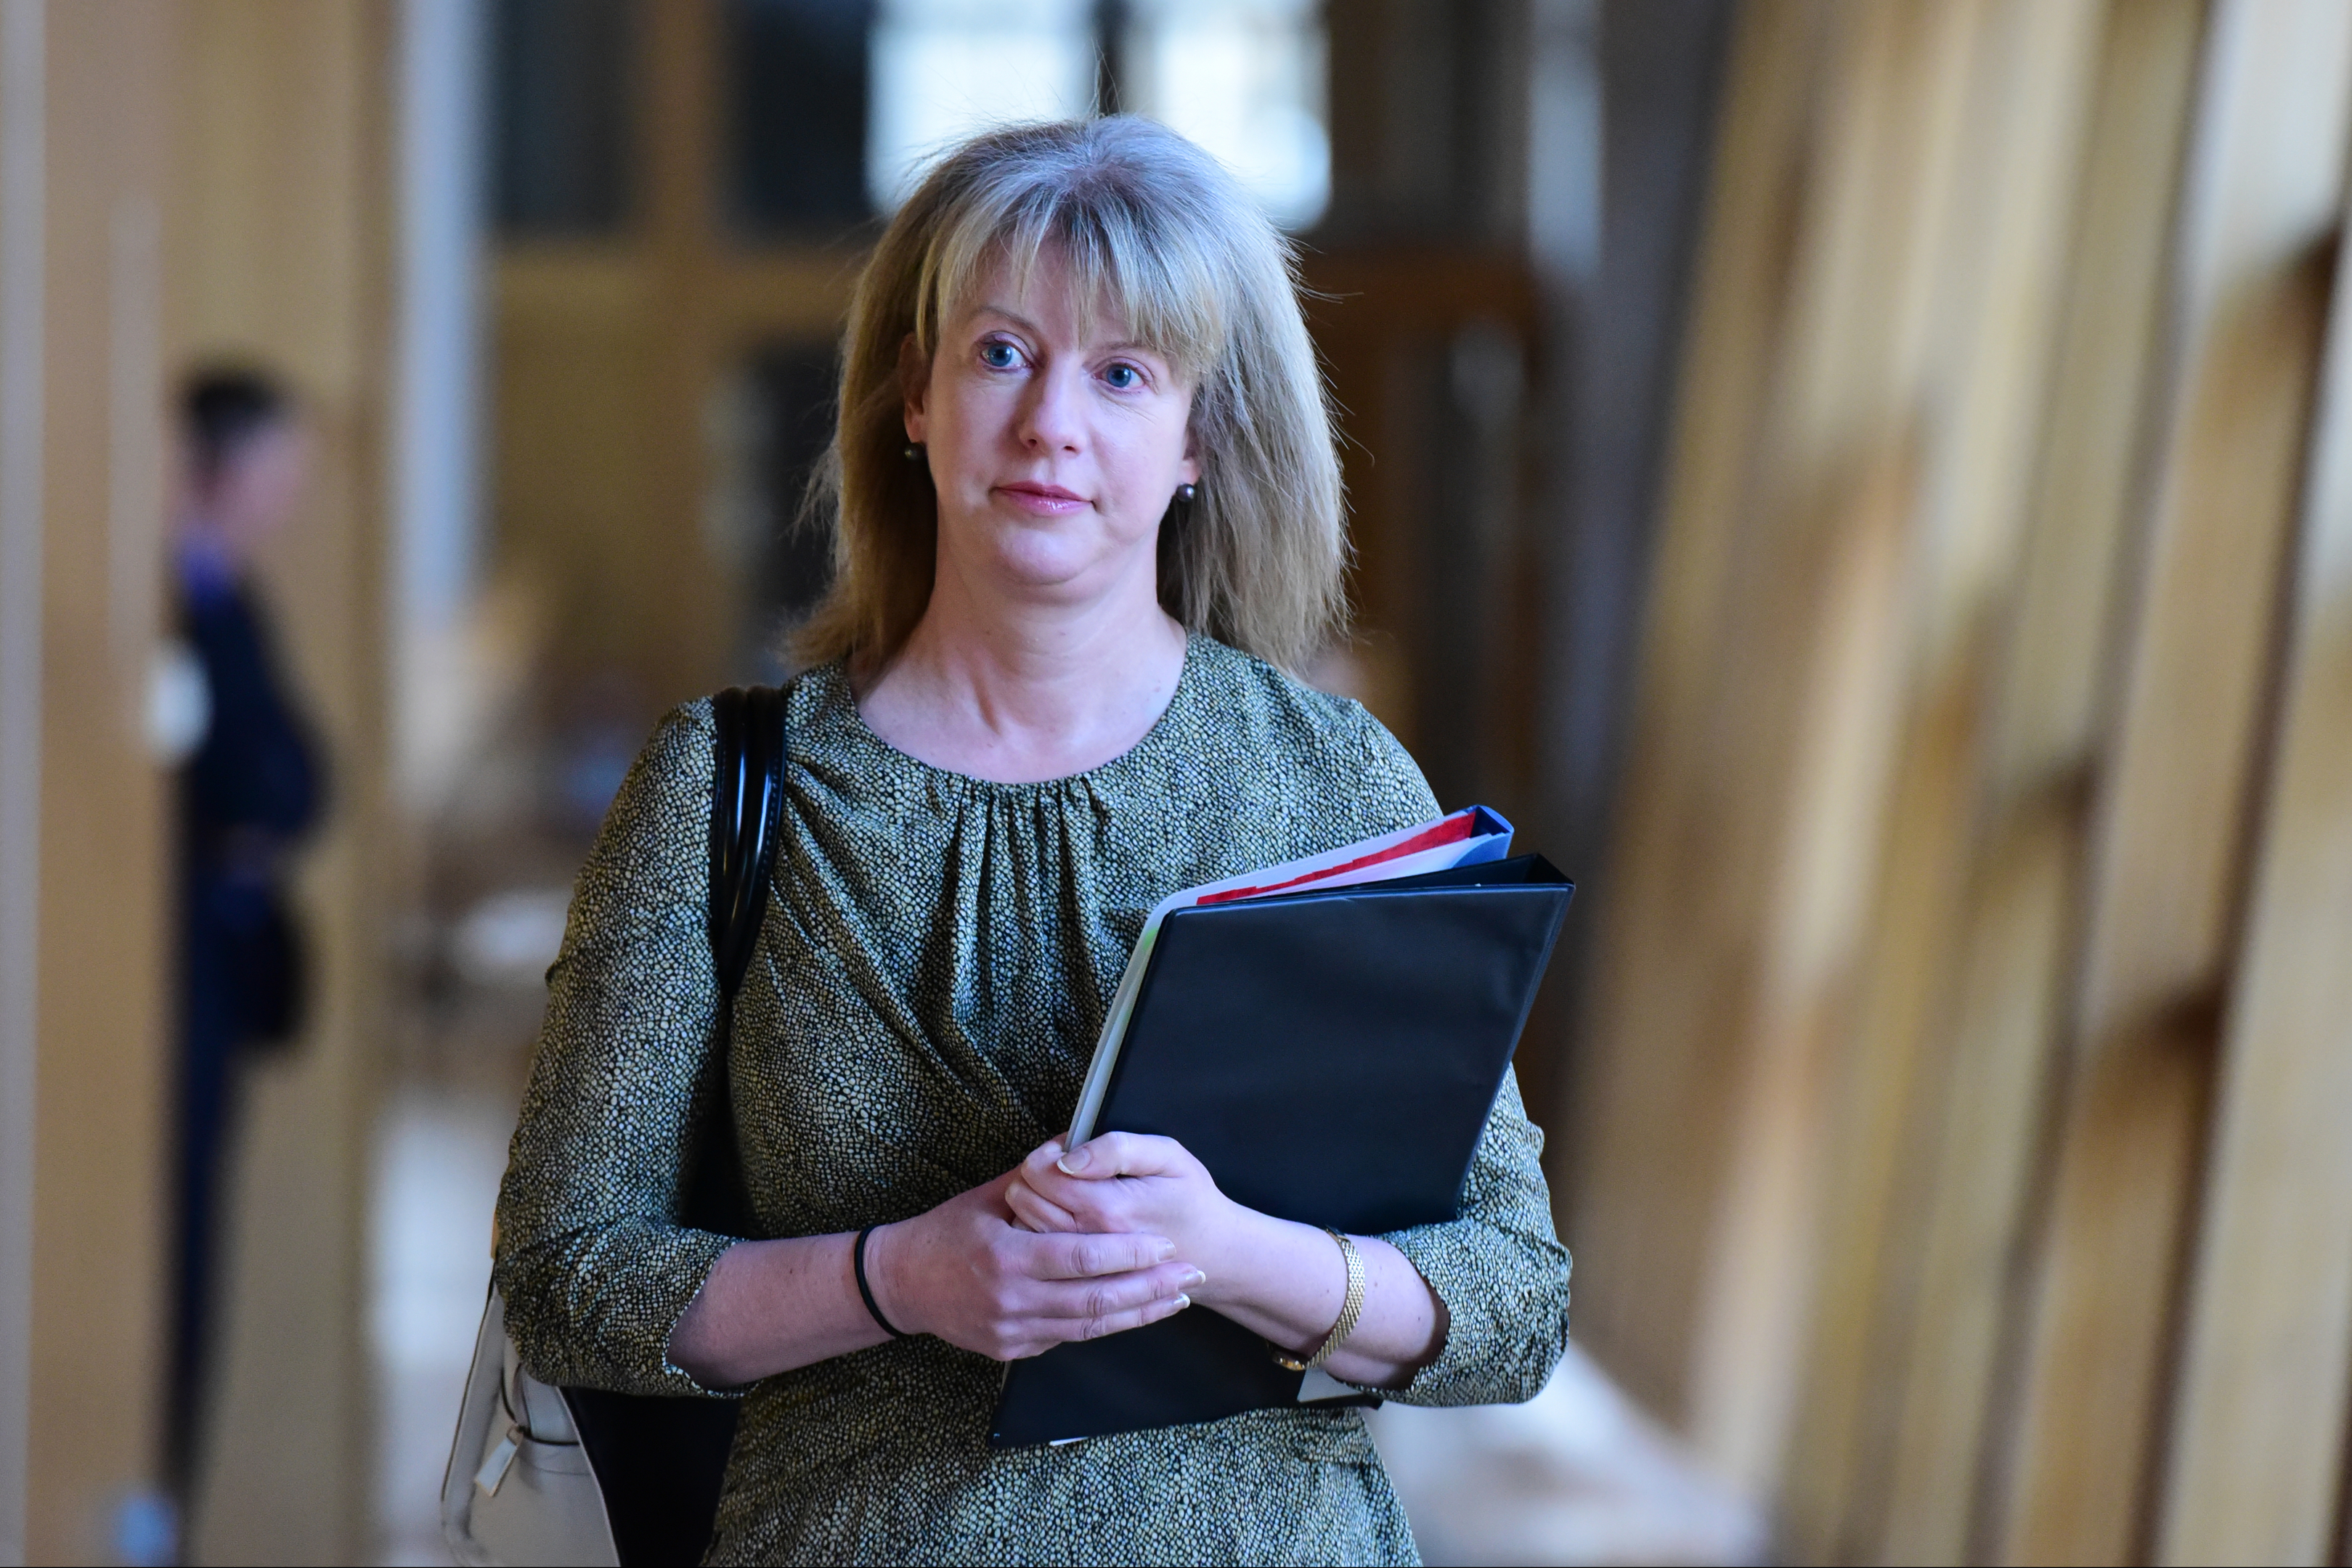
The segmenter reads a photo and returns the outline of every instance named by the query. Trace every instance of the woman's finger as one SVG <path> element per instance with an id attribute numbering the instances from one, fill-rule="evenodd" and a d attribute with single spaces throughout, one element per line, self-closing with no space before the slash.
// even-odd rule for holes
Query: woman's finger
<path id="1" fill-rule="evenodd" d="M 1124 1176 L 1175 1175 L 1189 1172 L 1195 1162 L 1176 1140 L 1158 1135 L 1115 1132 L 1101 1134 L 1056 1159 L 1055 1166 L 1066 1174 L 1092 1180 Z"/>
<path id="2" fill-rule="evenodd" d="M 1189 1265 L 1171 1262 L 1150 1270 L 1089 1280 L 1042 1282 L 1023 1316 L 1055 1322 L 1065 1326 L 1108 1320 L 1188 1294 L 1204 1281 L 1200 1270 Z"/>
<path id="3" fill-rule="evenodd" d="M 1075 1231 L 1086 1228 L 1070 1211 L 1041 1196 L 1026 1180 L 1011 1183 L 1005 1194 L 1007 1205 L 1020 1222 L 1031 1230 L 1039 1232 Z"/>
<path id="4" fill-rule="evenodd" d="M 1132 1233 L 1073 1233 L 1038 1236 L 1031 1245 L 1034 1252 L 1025 1271 L 1041 1280 L 1088 1280 L 1150 1270 L 1174 1258 L 1174 1242 L 1161 1236 Z"/>
<path id="5" fill-rule="evenodd" d="M 1135 1329 L 1173 1315 L 1190 1306 L 1190 1296 L 1180 1294 L 1132 1309 L 1120 1311 L 1086 1321 L 1075 1339 L 1091 1339 Z"/>
<path id="6" fill-rule="evenodd" d="M 1075 1228 L 1097 1231 L 1129 1228 L 1113 1222 L 1110 1208 L 1120 1191 L 1099 1181 L 1066 1176 L 1050 1163 L 1041 1170 L 1023 1169 L 1021 1180 L 1037 1197 L 1071 1214 L 1076 1221 Z"/>

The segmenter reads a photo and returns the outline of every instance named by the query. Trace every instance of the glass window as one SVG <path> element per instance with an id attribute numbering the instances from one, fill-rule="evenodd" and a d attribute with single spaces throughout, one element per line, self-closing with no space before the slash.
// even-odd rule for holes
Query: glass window
<path id="1" fill-rule="evenodd" d="M 869 117 L 868 37 L 877 9 L 871 0 L 726 0 L 724 68 L 729 80 L 730 215 L 739 229 L 756 235 L 829 236 L 860 223 L 869 213 L 866 145 Z"/>
<path id="2" fill-rule="evenodd" d="M 703 522 L 707 544 L 742 594 L 732 667 L 742 677 L 774 682 L 793 673 L 783 657 L 784 634 L 814 608 L 832 579 L 830 539 L 797 523 L 810 484 L 832 437 L 838 358 L 835 342 L 823 340 L 778 342 L 756 350 L 715 384 L 704 410 L 706 482 Z"/>
<path id="3" fill-rule="evenodd" d="M 1194 141 L 1227 166 L 1276 222 L 1292 230 L 1306 228 L 1320 217 L 1329 199 L 1330 155 L 1327 131 L 1325 33 L 1317 0 L 1127 0 L 1128 21 L 1121 38 L 1119 87 L 1124 108 L 1158 120 Z"/>
<path id="4" fill-rule="evenodd" d="M 1082 117 L 1094 110 L 1096 82 L 1094 8 L 1088 0 L 883 0 L 871 39 L 871 99 L 866 165 L 867 189 L 877 209 L 892 210 L 912 189 L 929 160 L 964 136 L 999 123 Z"/>
<path id="5" fill-rule="evenodd" d="M 577 236 L 610 234 L 624 225 L 629 210 L 632 19 L 629 0 L 497 0 L 491 9 L 493 156 L 492 203 L 498 227 L 508 234 Z"/>

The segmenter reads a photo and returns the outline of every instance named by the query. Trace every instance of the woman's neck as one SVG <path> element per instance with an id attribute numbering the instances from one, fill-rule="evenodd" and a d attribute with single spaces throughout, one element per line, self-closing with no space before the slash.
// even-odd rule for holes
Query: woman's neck
<path id="1" fill-rule="evenodd" d="M 1183 667 L 1187 635 L 1149 592 L 1119 591 L 1076 603 L 1022 602 L 969 593 L 951 572 L 942 572 L 924 617 L 894 659 L 854 685 L 868 727 L 893 747 L 935 767 L 1001 783 L 1035 782 L 1068 777 L 1099 766 L 1129 750 L 1150 731 L 1172 697 Z"/>

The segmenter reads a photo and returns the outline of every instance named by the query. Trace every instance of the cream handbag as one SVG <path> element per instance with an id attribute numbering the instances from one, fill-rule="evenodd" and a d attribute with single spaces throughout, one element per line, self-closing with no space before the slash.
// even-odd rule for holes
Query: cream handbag
<path id="1" fill-rule="evenodd" d="M 549 1385 L 528 1374 L 505 1330 L 503 1300 L 493 1288 L 481 1321 L 441 1496 L 444 1536 L 454 1556 L 471 1568 L 559 1564 L 626 1565 L 699 1561 L 709 1542 L 734 1422 L 734 1406 L 715 1400 L 638 1396 Z M 724 1018 L 750 963 L 769 898 L 782 794 L 785 746 L 782 693 L 761 687 L 722 692 L 713 701 L 716 738 L 710 851 L 709 936 Z M 717 1110 L 728 1135 L 702 1139 L 707 1153 L 691 1174 L 687 1211 L 702 1228 L 728 1235 L 750 1234 L 730 1110 L 723 1093 Z"/>
<path id="2" fill-rule="evenodd" d="M 576 1564 L 620 1568 L 604 1499 L 562 1392 L 526 1373 L 504 1328 L 504 1303 L 494 1288 L 481 1322 L 441 1498 L 444 1536 L 453 1553 L 468 1567 Z"/>

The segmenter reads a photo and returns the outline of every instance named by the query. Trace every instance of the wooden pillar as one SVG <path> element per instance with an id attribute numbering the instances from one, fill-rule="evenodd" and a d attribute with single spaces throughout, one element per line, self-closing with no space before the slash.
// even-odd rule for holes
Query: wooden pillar
<path id="1" fill-rule="evenodd" d="M 40 1563 L 113 1561 L 113 1511 L 154 1479 L 167 1225 L 163 1208 L 170 963 L 165 779 L 147 753 L 144 697 L 162 625 L 163 481 L 162 273 L 175 12 L 161 0 L 88 7 L 20 1 L 5 19 L 11 47 L 34 43 L 33 81 L 11 69 L 0 93 L 37 92 L 46 102 L 0 104 L 10 187 L 6 224 L 33 221 L 42 273 L 7 304 L 37 311 L 38 359 L 12 368 L 5 460 L 38 465 L 1 478 L 16 500 L 28 484 L 40 533 L 39 732 L 31 765 L 38 768 L 37 1050 L 27 1108 L 32 1124 L 30 1309 L 27 1392 L 21 1537 L 0 1544 Z"/>
<path id="2" fill-rule="evenodd" d="M 2259 780 L 2261 831 L 2252 854 L 2253 890 L 2222 1031 L 2223 1060 L 2201 1234 L 2189 1288 L 2191 1311 L 2156 1542 L 2158 1560 L 2180 1564 L 2230 1560 L 2311 1564 L 2337 1561 L 2352 1318 L 2352 309 L 2351 252 L 2339 245 L 2326 370 L 2304 517 L 2274 759 Z"/>
<path id="3" fill-rule="evenodd" d="M 201 0 L 175 7 L 184 32 L 173 260 L 177 362 L 210 353 L 247 356 L 285 374 L 301 397 L 317 435 L 316 479 L 305 512 L 262 561 L 262 586 L 278 620 L 289 677 L 318 722 L 331 767 L 328 818 L 302 857 L 297 895 L 312 939 L 316 988 L 310 1027 L 292 1052 L 253 1075 L 235 1176 L 221 1385 L 192 1542 L 203 1561 L 355 1561 L 367 1553 L 371 1431 L 365 1303 L 365 1188 L 378 1069 L 386 1035 L 385 920 L 393 877 L 385 805 L 386 528 L 381 472 L 389 408 L 391 5 L 379 0 L 314 5 L 270 0 Z"/>
<path id="4" fill-rule="evenodd" d="M 2096 810 L 2087 917 L 2055 1161 L 2025 1333 L 2020 1398 L 1992 1546 L 2008 1562 L 2121 1562 L 2145 1555 L 2150 1490 L 2167 1406 L 2179 1273 L 2202 1157 L 2207 1106 L 2243 885 L 2242 857 L 2271 678 L 2277 595 L 2300 490 L 2301 455 L 2327 299 L 2326 243 L 2338 218 L 2352 60 L 2352 14 L 2335 5 L 2239 3 L 2215 6 L 2191 143 L 2171 327 L 2179 372 L 2153 490 L 2148 540 L 2107 775 Z"/>
<path id="5" fill-rule="evenodd" d="M 2181 133 L 2189 104 L 2202 18 L 2200 0 L 2107 5 L 2042 451 L 1982 747 L 1971 873 L 1955 924 L 1941 996 L 1949 1019 L 1943 1064 L 1920 1076 L 1906 1198 L 1894 1218 L 1914 1239 L 1871 1348 L 1889 1409 L 1863 1436 L 1876 1452 L 1878 1528 L 1856 1532 L 1857 1557 L 1895 1562 L 1958 1562 L 1972 1556 L 1986 1423 L 1993 1409 L 2012 1270 L 2036 1167 L 2084 875 L 2088 806 L 2101 758 L 2108 651 L 2140 510 L 2134 477 L 2148 444 L 2149 381 L 2157 363 Z"/>

